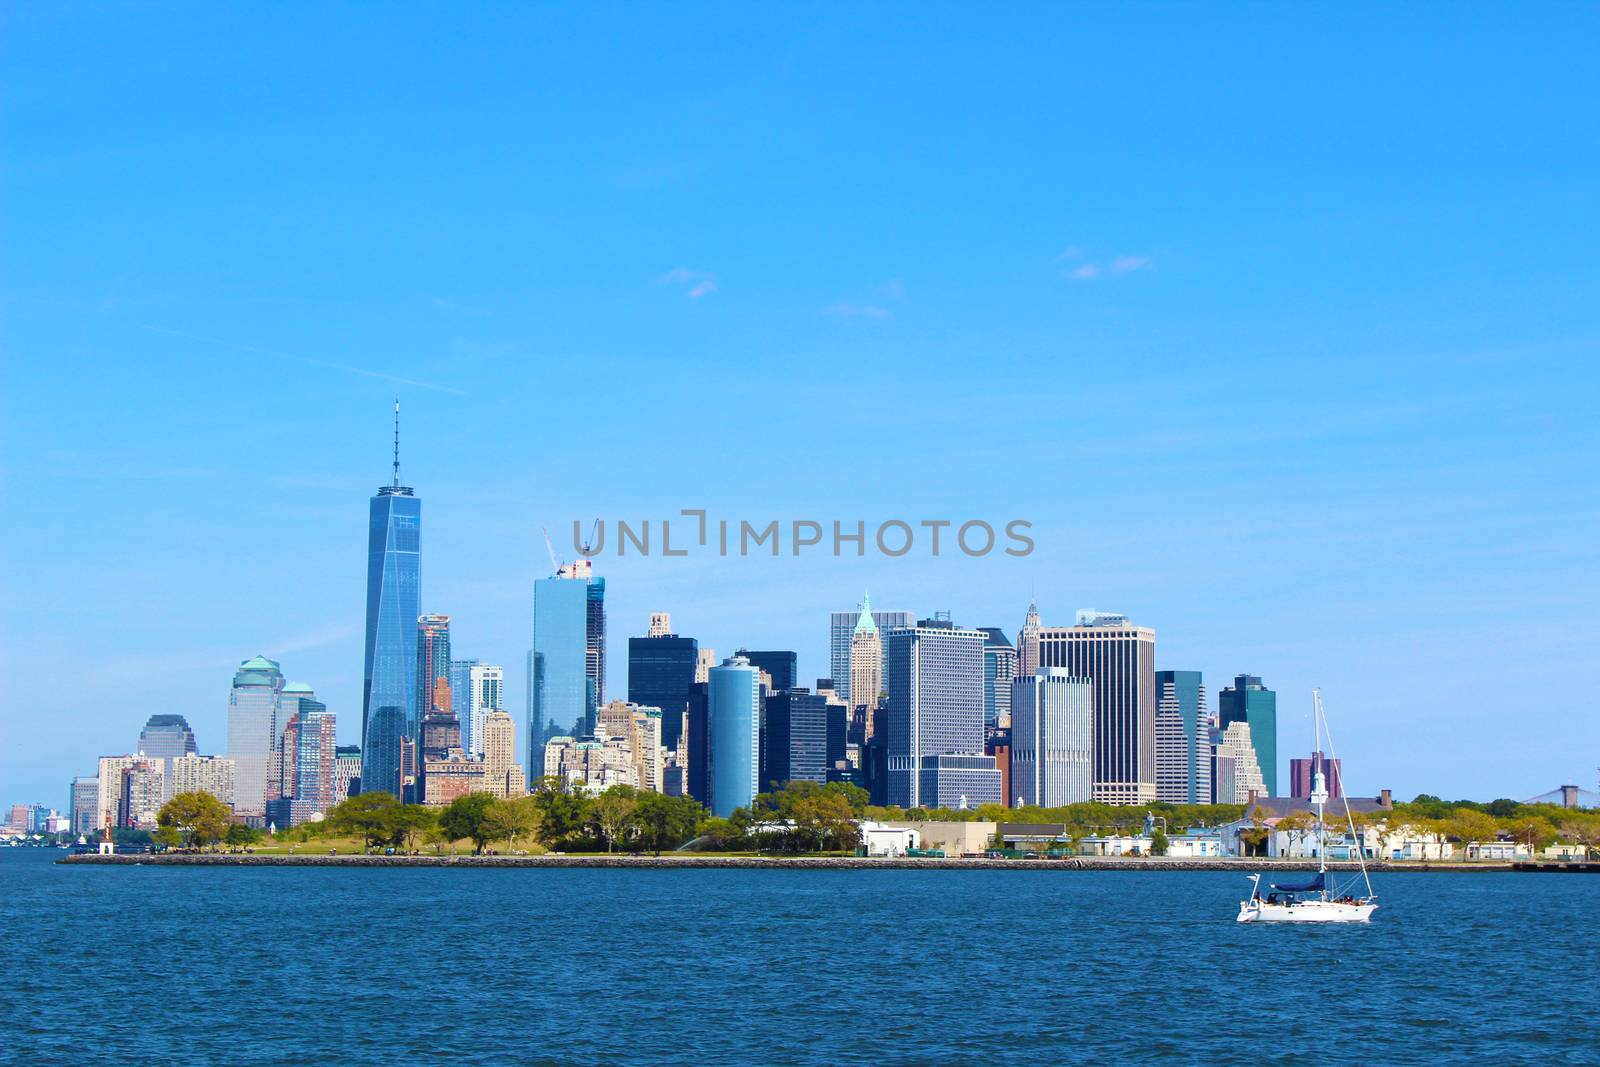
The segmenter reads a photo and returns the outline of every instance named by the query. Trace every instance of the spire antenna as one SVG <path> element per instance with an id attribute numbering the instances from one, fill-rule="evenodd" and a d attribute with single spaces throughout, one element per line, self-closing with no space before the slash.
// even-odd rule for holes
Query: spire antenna
<path id="1" fill-rule="evenodd" d="M 393 471 L 393 487 L 398 488 L 400 484 L 399 439 L 399 425 L 400 403 L 397 397 L 394 404 L 394 448 Z"/>

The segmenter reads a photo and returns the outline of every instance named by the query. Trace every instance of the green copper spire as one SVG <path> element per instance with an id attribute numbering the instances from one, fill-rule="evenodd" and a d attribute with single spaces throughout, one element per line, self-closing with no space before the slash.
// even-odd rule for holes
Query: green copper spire
<path id="1" fill-rule="evenodd" d="M 870 606 L 869 594 L 864 590 L 861 612 L 853 632 L 857 634 L 866 633 L 876 633 L 878 629 L 872 617 Z"/>

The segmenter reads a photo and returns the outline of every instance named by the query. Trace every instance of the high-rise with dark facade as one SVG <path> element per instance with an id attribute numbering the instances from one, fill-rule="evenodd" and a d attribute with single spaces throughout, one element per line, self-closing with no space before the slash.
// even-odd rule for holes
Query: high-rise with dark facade
<path id="1" fill-rule="evenodd" d="M 760 776 L 760 789 L 772 790 L 792 781 L 811 781 L 824 784 L 828 779 L 829 723 L 830 704 L 824 696 L 801 688 L 779 691 L 765 698 L 765 726 Z M 837 716 L 842 750 L 843 705 L 831 705 L 840 712 Z"/>
<path id="2" fill-rule="evenodd" d="M 1011 712 L 1011 684 L 1018 676 L 1018 653 L 1001 629 L 990 627 L 981 627 L 986 637 L 984 648 L 984 676 L 985 726 L 988 731 L 1009 724 Z"/>
<path id="3" fill-rule="evenodd" d="M 751 666 L 767 674 L 770 679 L 770 688 L 772 692 L 779 692 L 795 688 L 797 676 L 797 653 L 790 651 L 771 650 L 755 651 L 740 649 L 735 654 L 747 659 Z"/>
<path id="4" fill-rule="evenodd" d="M 698 647 L 695 638 L 677 636 L 668 632 L 658 636 L 632 637 L 628 643 L 627 699 L 632 704 L 661 708 L 662 744 L 670 753 L 678 748 L 691 687 L 694 683 Z"/>
<path id="5" fill-rule="evenodd" d="M 401 793 L 401 739 L 414 738 L 421 712 L 416 705 L 417 621 L 420 615 L 420 502 L 412 488 L 400 485 L 398 450 L 399 404 L 395 405 L 395 449 L 392 484 L 380 488 L 370 502 L 362 715 L 363 791 Z"/>
<path id="6" fill-rule="evenodd" d="M 1289 759 L 1290 796 L 1297 799 L 1309 799 L 1312 794 L 1315 773 L 1320 770 L 1324 776 L 1324 781 L 1330 800 L 1340 799 L 1343 795 L 1341 761 L 1316 751 L 1308 758 L 1293 758 Z"/>
<path id="7" fill-rule="evenodd" d="M 1230 723 L 1237 721 L 1246 722 L 1250 727 L 1250 735 L 1268 796 L 1279 796 L 1277 772 L 1278 768 L 1277 749 L 1276 693 L 1264 686 L 1260 677 L 1241 674 L 1235 678 L 1233 686 L 1225 687 L 1219 694 L 1219 725 L 1225 730 Z"/>
<path id="8" fill-rule="evenodd" d="M 1156 801 L 1155 723 L 1157 700 L 1154 665 L 1155 630 L 1134 625 L 1122 615 L 1079 610 L 1074 627 L 1040 628 L 1038 635 L 1040 667 L 1064 667 L 1072 678 L 1089 678 L 1093 687 L 1094 715 L 1094 801 L 1113 804 L 1146 804 Z"/>
<path id="9" fill-rule="evenodd" d="M 173 759 L 197 751 L 194 734 L 185 717 L 178 714 L 153 714 L 140 732 L 138 750 L 149 757 L 162 759 L 164 768 L 165 797 L 170 800 L 173 795 Z"/>

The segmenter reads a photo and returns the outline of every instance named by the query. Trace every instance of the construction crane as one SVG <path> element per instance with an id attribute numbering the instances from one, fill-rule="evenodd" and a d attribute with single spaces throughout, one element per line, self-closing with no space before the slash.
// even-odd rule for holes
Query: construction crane
<path id="1" fill-rule="evenodd" d="M 552 570 L 552 575 L 558 574 L 560 570 L 560 564 L 554 551 L 552 543 L 546 528 L 541 527 L 541 529 L 550 559 Z"/>

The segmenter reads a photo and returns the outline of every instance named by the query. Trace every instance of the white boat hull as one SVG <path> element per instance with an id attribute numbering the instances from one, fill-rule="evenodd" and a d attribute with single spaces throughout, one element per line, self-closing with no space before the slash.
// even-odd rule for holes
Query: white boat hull
<path id="1" fill-rule="evenodd" d="M 1257 899 L 1241 902 L 1238 922 L 1315 923 L 1335 923 L 1368 922 L 1377 906 L 1373 903 L 1347 903 L 1336 901 L 1304 900 L 1292 904 L 1270 903 Z"/>

